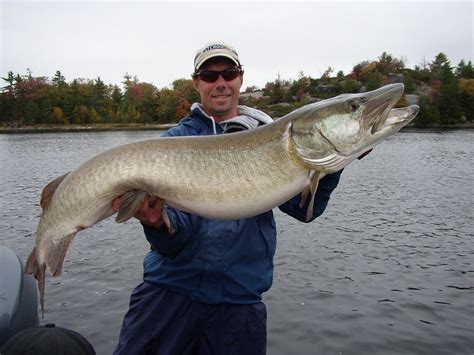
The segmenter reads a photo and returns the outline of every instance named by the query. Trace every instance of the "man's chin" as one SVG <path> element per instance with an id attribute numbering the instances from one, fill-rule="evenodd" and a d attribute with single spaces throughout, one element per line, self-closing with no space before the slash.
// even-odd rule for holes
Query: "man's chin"
<path id="1" fill-rule="evenodd" d="M 214 115 L 219 116 L 225 115 L 231 112 L 232 108 L 230 105 L 223 105 L 221 106 L 217 105 L 212 107 L 212 113 L 213 111 Z"/>
<path id="2" fill-rule="evenodd" d="M 232 100 L 231 100 L 228 98 L 219 98 L 221 99 L 216 98 L 214 99 L 213 99 L 211 103 L 213 107 L 213 108 L 218 109 L 223 107 L 228 108 L 230 108 L 232 105 Z"/>
<path id="3" fill-rule="evenodd" d="M 207 114 L 213 117 L 218 122 L 231 118 L 237 114 L 236 110 L 234 113 L 233 105 L 232 102 L 223 102 L 219 104 L 216 102 L 211 102 L 210 105 L 202 105 L 205 107 L 203 107 Z"/>

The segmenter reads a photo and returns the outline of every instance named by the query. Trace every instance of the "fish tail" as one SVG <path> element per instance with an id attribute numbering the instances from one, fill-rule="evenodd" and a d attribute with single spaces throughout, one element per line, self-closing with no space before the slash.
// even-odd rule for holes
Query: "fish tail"
<path id="1" fill-rule="evenodd" d="M 44 263 L 39 269 L 37 274 L 35 276 L 38 282 L 39 295 L 40 303 L 41 315 L 43 319 L 44 317 L 44 301 L 45 281 L 45 274 L 46 266 Z"/>
<path id="2" fill-rule="evenodd" d="M 61 240 L 59 243 L 55 244 L 49 239 L 47 244 L 45 247 L 45 257 L 44 262 L 39 261 L 38 255 L 36 246 L 32 251 L 27 261 L 25 268 L 25 273 L 33 275 L 37 281 L 38 285 L 40 304 L 42 317 L 44 318 L 44 303 L 45 281 L 46 264 L 50 272 L 53 277 L 61 274 L 63 264 L 69 248 L 70 244 L 76 233 L 76 231 Z"/>
<path id="3" fill-rule="evenodd" d="M 33 275 L 37 281 L 38 285 L 40 306 L 42 318 L 44 318 L 44 298 L 45 280 L 45 276 L 46 264 L 38 262 L 38 256 L 36 250 L 35 246 L 29 256 L 26 264 L 24 273 Z"/>

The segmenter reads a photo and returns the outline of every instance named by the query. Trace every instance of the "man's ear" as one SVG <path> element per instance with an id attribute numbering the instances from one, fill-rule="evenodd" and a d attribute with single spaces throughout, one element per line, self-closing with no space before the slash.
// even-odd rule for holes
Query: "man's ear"
<path id="1" fill-rule="evenodd" d="M 198 79 L 194 79 L 193 77 L 193 86 L 195 90 L 199 92 L 198 85 L 198 81 L 199 83 Z"/>

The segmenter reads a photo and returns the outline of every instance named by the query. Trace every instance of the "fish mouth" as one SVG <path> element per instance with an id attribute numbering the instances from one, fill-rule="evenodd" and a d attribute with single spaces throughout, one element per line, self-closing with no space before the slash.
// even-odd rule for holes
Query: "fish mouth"
<path id="1" fill-rule="evenodd" d="M 380 130 L 384 126 L 389 114 L 392 109 L 402 96 L 404 89 L 404 85 L 400 83 L 387 85 L 364 95 L 362 99 L 367 102 L 363 114 L 363 124 L 366 130 L 370 130 L 372 134 Z"/>
<path id="2" fill-rule="evenodd" d="M 383 125 L 380 125 L 377 131 L 373 133 L 371 138 L 372 146 L 386 137 L 395 133 L 412 121 L 416 116 L 420 110 L 419 106 L 415 105 L 411 105 L 406 107 L 400 108 L 395 108 L 390 110 L 387 117 L 384 121 Z"/>
<path id="3" fill-rule="evenodd" d="M 406 125 L 413 120 L 418 113 L 420 109 L 418 105 L 412 105 L 402 108 L 395 108 L 390 111 L 388 116 L 383 127 L 384 128 L 397 129 L 401 128 Z"/>

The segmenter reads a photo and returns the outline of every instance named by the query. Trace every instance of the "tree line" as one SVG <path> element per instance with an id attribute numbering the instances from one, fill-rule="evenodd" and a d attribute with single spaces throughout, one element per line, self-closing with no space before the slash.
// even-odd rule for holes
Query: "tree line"
<path id="1" fill-rule="evenodd" d="M 0 122 L 17 126 L 41 124 L 50 124 L 65 125 L 69 124 L 128 123 L 167 123 L 174 122 L 188 113 L 190 105 L 199 99 L 199 95 L 192 86 L 192 81 L 184 79 L 175 80 L 170 88 L 157 89 L 153 84 L 139 81 L 137 77 L 125 74 L 122 88 L 117 85 L 108 85 L 100 79 L 75 79 L 68 83 L 59 70 L 51 79 L 47 77 L 34 77 L 28 69 L 26 75 L 15 74 L 10 71 L 6 78 L 1 78 L 7 83 L 0 94 Z"/>
<path id="2" fill-rule="evenodd" d="M 274 82 L 267 83 L 260 96 L 252 95 L 256 88 L 248 88 L 248 93 L 244 95 L 248 104 L 262 109 L 273 117 L 279 117 L 307 103 L 329 98 L 344 93 L 355 93 L 373 90 L 389 83 L 400 82 L 405 83 L 405 94 L 396 106 L 400 106 L 414 103 L 418 104 L 421 109 L 414 122 L 417 126 L 449 126 L 474 121 L 474 68 L 472 63 L 461 60 L 457 66 L 453 66 L 444 53 L 439 53 L 431 63 L 426 61 L 412 69 L 406 67 L 404 61 L 385 52 L 375 61 L 364 61 L 354 66 L 351 72 L 347 76 L 341 71 L 333 75 L 333 68 L 329 67 L 319 78 L 315 79 L 305 75 L 301 71 L 298 80 L 282 80 L 278 77 Z"/>
<path id="3" fill-rule="evenodd" d="M 16 74 L 11 71 L 3 79 L 5 84 L 0 93 L 0 123 L 15 126 L 46 124 L 65 125 L 74 124 L 121 123 L 174 123 L 188 114 L 191 103 L 199 101 L 199 95 L 193 88 L 191 79 L 177 79 L 168 87 L 159 89 L 153 84 L 139 81 L 137 77 L 125 73 L 122 86 L 106 84 L 100 79 L 74 79 L 68 83 L 60 70 L 51 78 L 34 76 L 28 69 L 25 75 Z M 278 76 L 273 82 L 269 82 L 261 89 L 254 86 L 247 87 L 241 98 L 241 103 L 258 108 L 277 118 L 304 104 L 346 93 L 354 93 L 372 90 L 392 82 L 405 82 L 405 95 L 399 104 L 403 106 L 415 100 L 422 108 L 414 124 L 421 126 L 436 126 L 453 125 L 474 120 L 474 68 L 471 62 L 462 61 L 454 67 L 445 54 L 439 53 L 432 62 L 424 62 L 412 69 L 406 67 L 404 61 L 385 52 L 375 60 L 362 62 L 354 66 L 350 74 L 345 75 L 341 70 L 334 75 L 331 66 L 318 78 L 313 78 L 301 72 L 297 80 L 283 80 Z"/>

